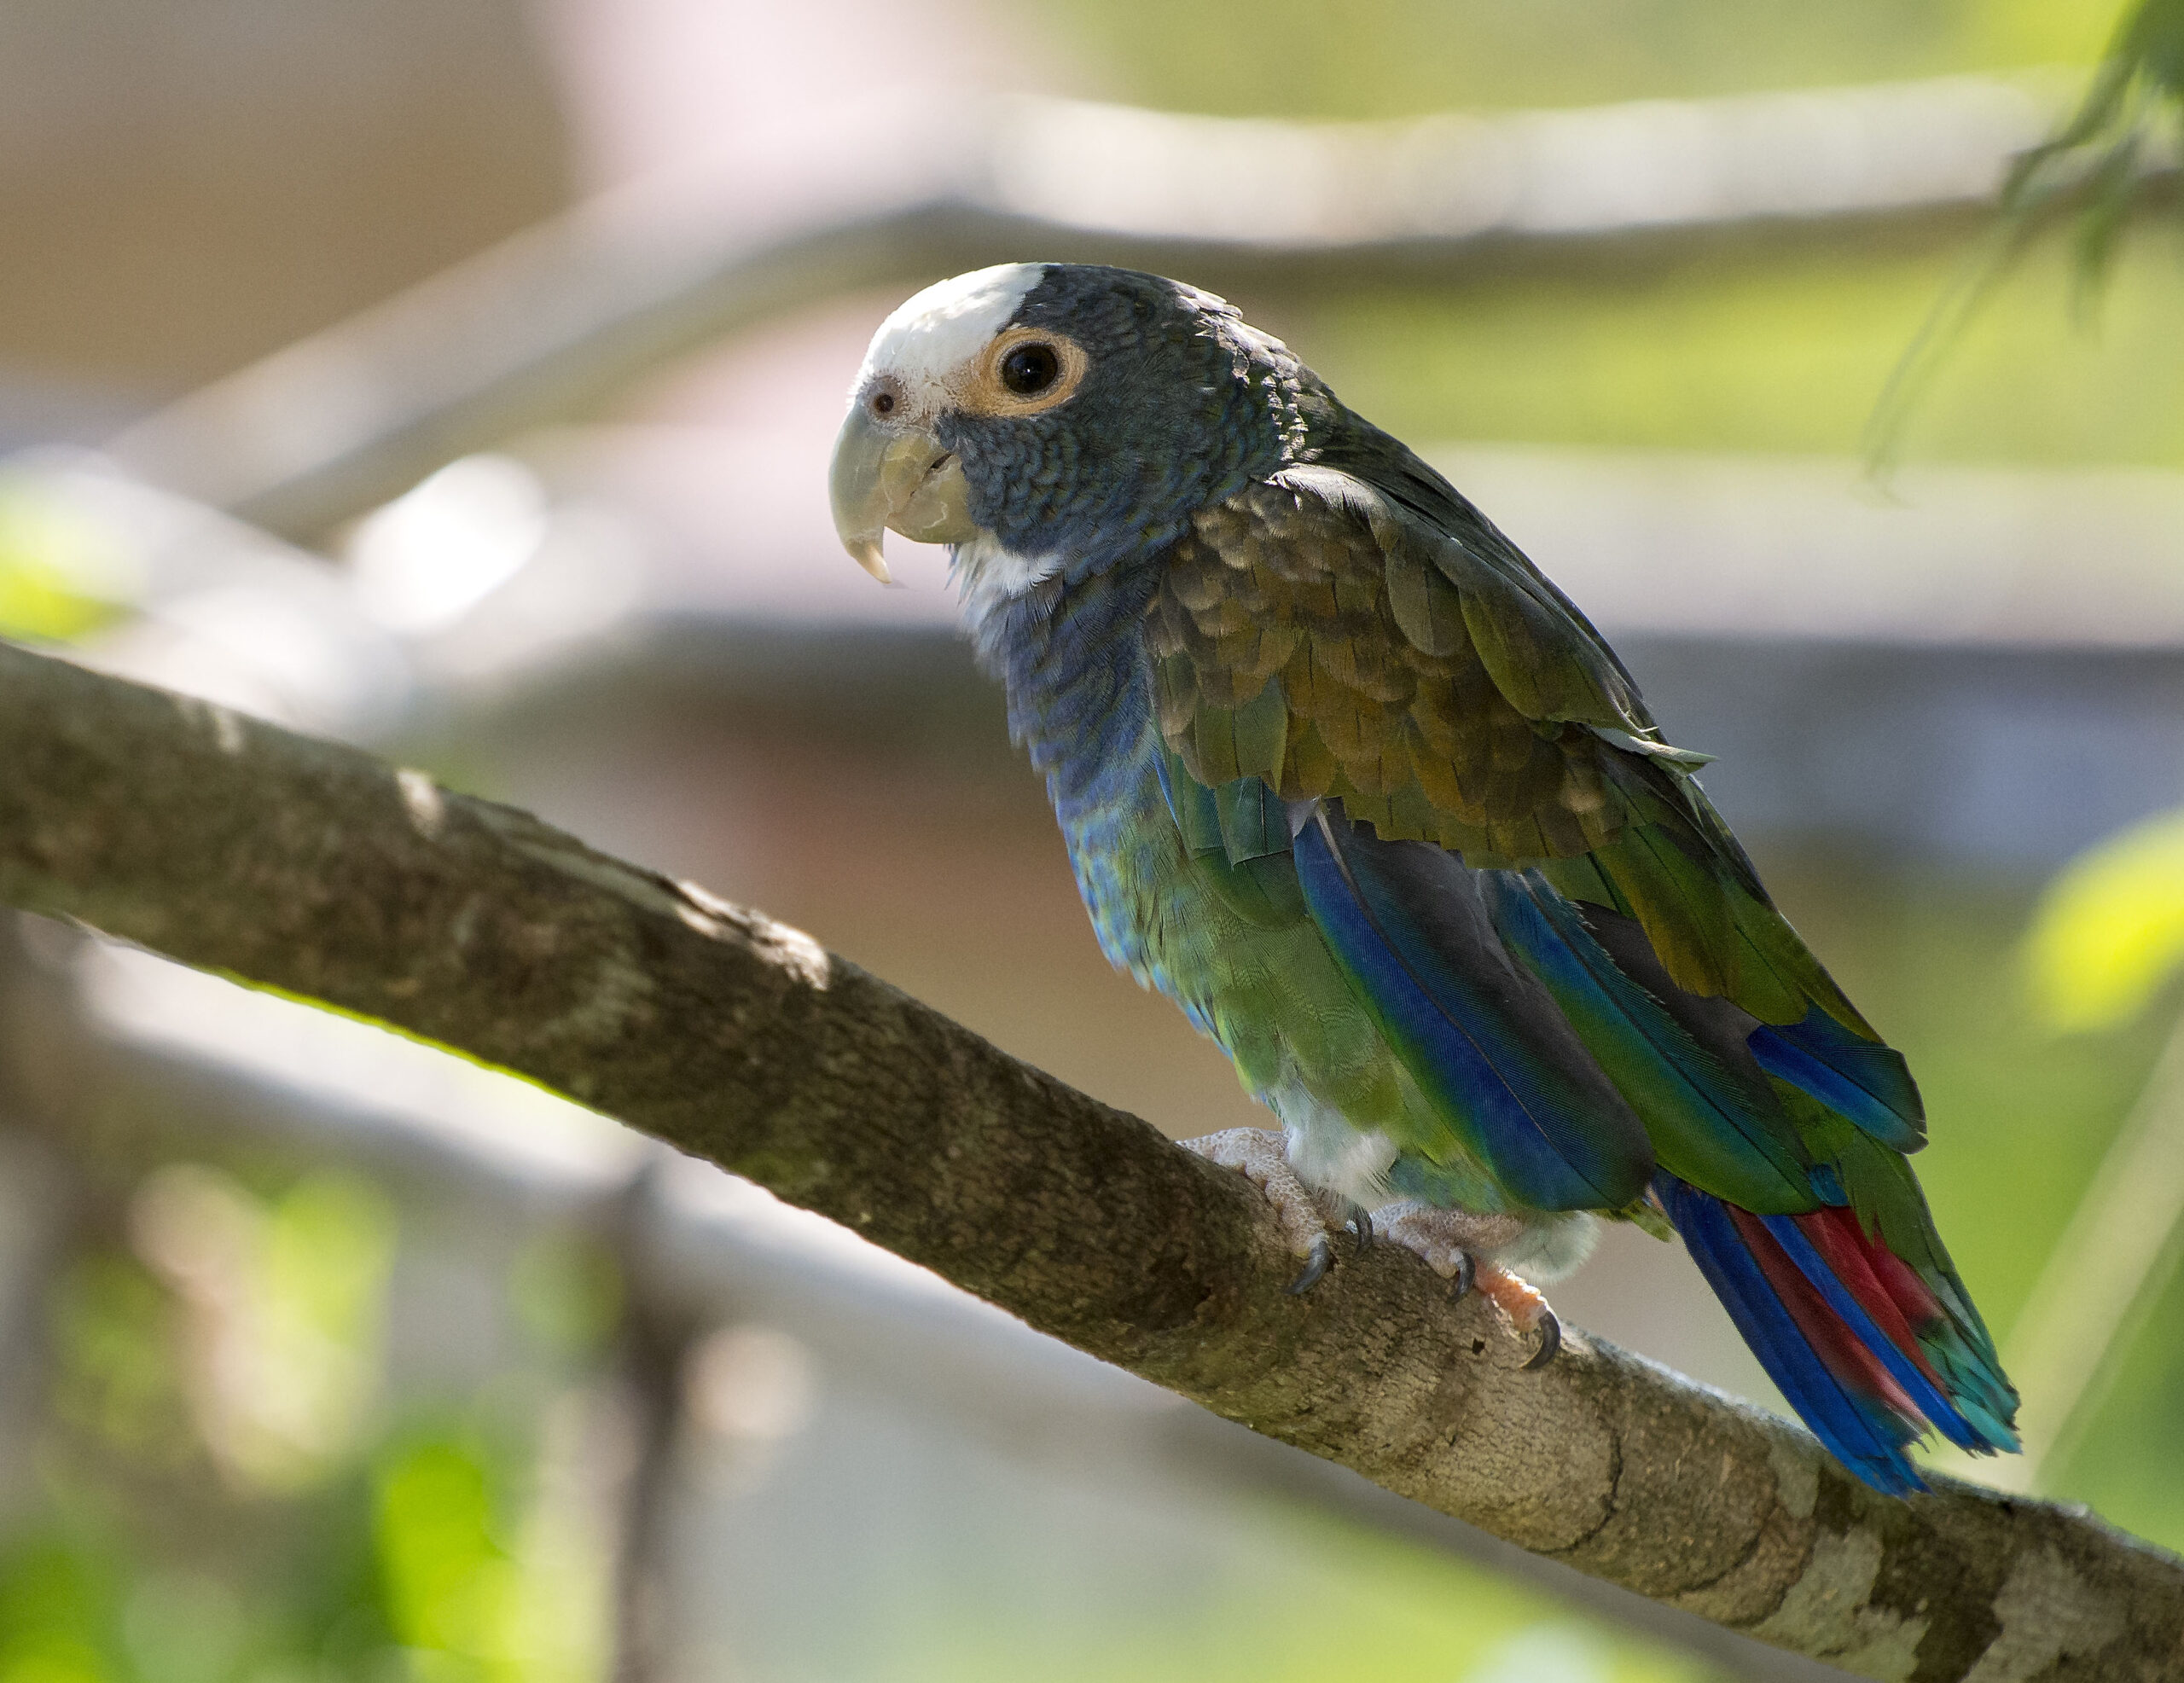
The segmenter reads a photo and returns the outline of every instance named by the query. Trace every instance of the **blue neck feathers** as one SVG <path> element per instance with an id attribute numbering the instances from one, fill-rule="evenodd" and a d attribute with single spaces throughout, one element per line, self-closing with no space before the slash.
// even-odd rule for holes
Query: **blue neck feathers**
<path id="1" fill-rule="evenodd" d="M 1035 767 L 1044 774 L 1056 814 L 1074 846 L 1083 826 L 1141 798 L 1155 728 L 1141 621 L 1159 577 L 1153 566 L 1121 565 L 1085 577 L 1076 566 L 1011 595 L 981 599 L 974 590 L 966 593 L 967 618 L 980 664 L 1006 687 L 1011 736 L 1025 746 Z"/>

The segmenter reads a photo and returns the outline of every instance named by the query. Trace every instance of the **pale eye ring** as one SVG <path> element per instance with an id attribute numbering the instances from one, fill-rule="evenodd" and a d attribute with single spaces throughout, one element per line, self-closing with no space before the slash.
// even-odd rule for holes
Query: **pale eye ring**
<path id="1" fill-rule="evenodd" d="M 865 400 L 866 408 L 874 417 L 883 420 L 892 417 L 902 405 L 901 393 L 892 380 L 884 380 L 871 391 Z"/>
<path id="2" fill-rule="evenodd" d="M 1009 392 L 1019 397 L 1034 397 L 1051 387 L 1061 374 L 1061 362 L 1054 346 L 1039 340 L 1029 340 L 1012 347 L 1002 359 L 999 373 L 1002 383 Z"/>

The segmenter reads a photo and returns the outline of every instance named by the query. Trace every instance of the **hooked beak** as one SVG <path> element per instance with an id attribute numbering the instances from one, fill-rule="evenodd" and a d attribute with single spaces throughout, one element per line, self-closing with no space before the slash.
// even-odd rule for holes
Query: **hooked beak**
<path id="1" fill-rule="evenodd" d="M 959 461 L 925 427 L 892 429 L 881 426 L 860 406 L 852 407 L 838 436 L 830 467 L 830 496 L 836 530 L 849 554 L 874 578 L 884 583 L 892 582 L 882 554 L 882 533 L 890 529 L 918 542 L 963 543 L 978 531 L 967 509 L 967 488 Z"/>

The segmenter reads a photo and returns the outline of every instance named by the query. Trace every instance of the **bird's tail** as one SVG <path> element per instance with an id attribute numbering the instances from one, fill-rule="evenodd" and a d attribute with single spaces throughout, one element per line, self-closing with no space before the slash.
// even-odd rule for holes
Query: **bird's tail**
<path id="1" fill-rule="evenodd" d="M 1878 1228 L 1868 1231 L 1846 1205 L 1791 1215 L 1759 1215 L 1728 1204 L 1664 1172 L 1653 1187 L 1693 1258 L 1785 1398 L 1831 1452 L 1875 1489 L 1902 1496 L 1926 1488 L 1904 1450 L 1930 1430 L 1976 1454 L 2015 1449 L 2014 1395 L 2004 1378 L 1990 1338 L 1942 1251 L 1920 1200 L 1917 1227 L 1901 1248 L 1917 1254 L 1908 1261 Z"/>

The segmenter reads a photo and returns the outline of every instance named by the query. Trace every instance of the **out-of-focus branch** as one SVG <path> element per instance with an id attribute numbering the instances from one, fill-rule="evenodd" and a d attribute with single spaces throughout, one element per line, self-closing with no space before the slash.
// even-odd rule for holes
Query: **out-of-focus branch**
<path id="1" fill-rule="evenodd" d="M 627 1289 L 614 1362 L 629 1418 L 630 1465 L 620 1499 L 613 1571 L 615 1638 L 613 1683 L 658 1683 L 663 1674 L 664 1580 L 667 1575 L 671 1496 L 685 1414 L 686 1370 L 696 1328 L 688 1315 L 670 1306 L 664 1294 L 639 1290 L 648 1227 L 656 1217 L 666 1152 L 653 1154 L 616 1200 L 613 1252 Z"/>
<path id="2" fill-rule="evenodd" d="M 2040 84 L 1959 78 L 1922 83 L 1383 124 L 1331 125 L 1213 119 L 1034 98 L 851 111 L 810 143 L 748 164 L 776 183 L 769 209 L 732 215 L 714 198 L 651 183 L 580 206 L 131 426 L 108 447 L 126 471 L 294 539 L 311 539 L 399 493 L 449 461 L 537 425 L 584 414 L 664 363 L 754 322 L 841 292 L 1025 258 L 1081 258 L 1166 270 L 1217 285 L 1274 267 L 1291 281 L 1524 260 L 1587 264 L 1634 256 L 1629 246 L 1809 223 L 1835 241 L 1862 223 L 1967 215 L 1989 199 L 2012 155 L 2045 131 L 2052 104 Z"/>
<path id="3" fill-rule="evenodd" d="M 1348 1262 L 1305 1300 L 1284 1293 L 1293 1264 L 1247 1185 L 1171 1146 L 1148 1126 L 1072 1091 L 763 916 L 594 852 L 522 813 L 456 795 L 359 753 L 18 650 L 0 653 L 0 898 L 402 1029 L 557 1088 L 839 1222 L 1084 1349 L 1440 1511 L 1664 1602 L 1877 1679 L 2151 1679 L 2171 1674 L 2184 1638 L 2184 1567 L 2079 1512 L 1943 1482 L 1932 1494 L 1898 1503 L 1858 1486 L 1798 1431 L 1573 1331 L 1565 1356 L 1539 1373 L 1522 1371 L 1527 1351 L 1476 1297 L 1460 1303 L 1409 1253 L 1383 1246 Z"/>

